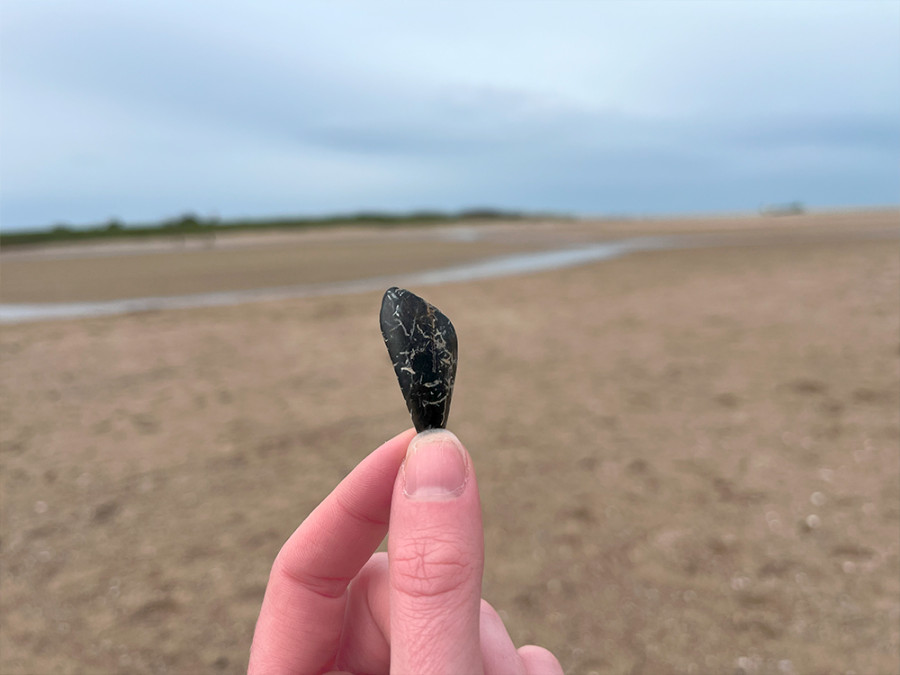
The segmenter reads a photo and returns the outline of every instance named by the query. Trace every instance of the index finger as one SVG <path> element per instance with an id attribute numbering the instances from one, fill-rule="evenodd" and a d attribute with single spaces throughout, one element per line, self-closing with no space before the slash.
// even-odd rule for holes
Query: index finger
<path id="1" fill-rule="evenodd" d="M 273 565 L 253 639 L 249 668 L 249 673 L 296 673 L 319 672 L 330 665 L 338 647 L 346 600 L 346 588 L 375 550 L 387 533 L 393 487 L 401 463 L 415 431 L 410 429 L 388 441 L 364 459 L 304 521 L 283 546 Z"/>

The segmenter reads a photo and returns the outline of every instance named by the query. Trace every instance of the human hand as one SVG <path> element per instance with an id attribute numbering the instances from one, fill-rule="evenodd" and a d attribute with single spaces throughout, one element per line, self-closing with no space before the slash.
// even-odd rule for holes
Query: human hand
<path id="1" fill-rule="evenodd" d="M 273 565 L 251 647 L 249 675 L 306 674 L 334 672 L 406 675 L 562 675 L 561 665 L 549 651 L 532 645 L 516 649 L 499 615 L 480 597 L 484 556 L 480 502 L 471 458 L 453 434 L 443 430 L 426 432 L 416 437 L 411 429 L 390 440 L 364 459 L 302 523 L 280 550 Z M 390 523 L 388 553 L 374 553 L 386 534 Z"/>

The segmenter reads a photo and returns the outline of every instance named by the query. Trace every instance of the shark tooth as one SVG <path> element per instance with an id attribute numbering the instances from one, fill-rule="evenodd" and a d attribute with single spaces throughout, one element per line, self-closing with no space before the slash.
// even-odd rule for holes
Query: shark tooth
<path id="1" fill-rule="evenodd" d="M 385 292 L 380 313 L 381 331 L 405 400 L 417 432 L 437 428 L 446 428 L 458 361 L 457 336 L 452 323 L 440 310 L 408 290 L 392 287 Z"/>

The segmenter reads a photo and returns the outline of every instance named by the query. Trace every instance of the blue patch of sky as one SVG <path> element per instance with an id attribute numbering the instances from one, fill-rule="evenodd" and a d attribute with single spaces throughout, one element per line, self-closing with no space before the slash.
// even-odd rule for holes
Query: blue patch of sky
<path id="1" fill-rule="evenodd" d="M 589 214 L 745 211 L 770 203 L 800 200 L 813 207 L 897 204 L 900 197 L 900 4 L 892 2 L 481 2 L 191 2 L 123 3 L 97 0 L 5 2 L 0 8 L 0 223 L 5 232 L 60 223 L 91 224 L 114 218 L 143 223 L 189 212 L 231 218 L 481 206 Z"/>

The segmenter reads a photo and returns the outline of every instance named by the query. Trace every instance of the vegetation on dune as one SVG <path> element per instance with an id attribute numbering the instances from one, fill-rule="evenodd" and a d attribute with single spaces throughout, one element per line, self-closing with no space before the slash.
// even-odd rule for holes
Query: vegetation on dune
<path id="1" fill-rule="evenodd" d="M 295 229 L 344 225 L 368 225 L 385 226 L 442 224 L 463 221 L 523 219 L 529 216 L 521 212 L 486 208 L 475 208 L 458 212 L 418 211 L 407 213 L 367 212 L 316 218 L 295 217 L 271 219 L 247 219 L 224 221 L 214 217 L 206 219 L 191 213 L 159 223 L 129 226 L 116 219 L 94 227 L 78 228 L 61 225 L 48 229 L 9 233 L 0 233 L 0 246 L 100 239 L 168 235 L 207 235 L 219 232 L 245 230 L 280 229 Z"/>

